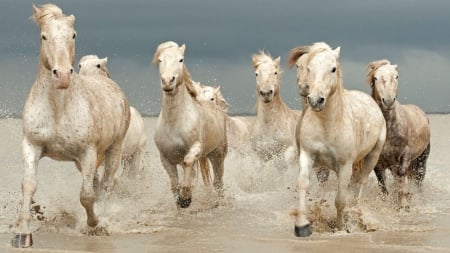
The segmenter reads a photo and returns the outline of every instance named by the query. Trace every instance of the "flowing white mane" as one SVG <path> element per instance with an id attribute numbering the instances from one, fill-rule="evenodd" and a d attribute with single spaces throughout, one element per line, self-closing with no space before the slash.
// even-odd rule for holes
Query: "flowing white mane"
<path id="1" fill-rule="evenodd" d="M 49 21 L 54 19 L 65 18 L 67 17 L 67 19 L 73 26 L 75 19 L 74 15 L 66 16 L 59 7 L 53 4 L 44 4 L 46 5 L 42 5 L 40 9 L 33 5 L 34 15 L 30 17 L 37 24 L 40 26 L 47 23 Z"/>

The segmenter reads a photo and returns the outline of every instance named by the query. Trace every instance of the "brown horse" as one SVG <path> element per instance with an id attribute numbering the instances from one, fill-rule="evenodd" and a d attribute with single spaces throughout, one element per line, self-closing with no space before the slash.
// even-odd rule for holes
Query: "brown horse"
<path id="1" fill-rule="evenodd" d="M 423 180 L 426 170 L 426 164 L 430 150 L 430 127 L 428 119 L 426 115 L 420 108 L 415 105 L 402 105 L 397 101 L 398 77 L 397 65 L 391 65 L 388 60 L 379 60 L 369 63 L 368 78 L 367 80 L 372 89 L 372 96 L 382 110 L 387 126 L 387 138 L 380 158 L 375 168 L 375 172 L 382 190 L 386 195 L 388 192 L 385 183 L 386 177 L 385 170 L 390 169 L 396 180 L 396 183 L 399 188 L 398 199 L 401 208 L 408 208 L 406 182 L 406 178 L 414 180 L 415 184 L 419 186 Z"/>
<path id="2" fill-rule="evenodd" d="M 31 217 L 30 208 L 33 196 L 37 189 L 37 179 L 36 175 L 39 160 L 43 157 L 47 157 L 60 161 L 73 161 L 82 175 L 82 184 L 80 194 L 80 200 L 87 213 L 87 223 L 92 229 L 98 225 L 98 219 L 94 211 L 97 190 L 110 192 L 114 185 L 114 176 L 119 166 L 122 152 L 122 143 L 129 125 L 130 115 L 128 100 L 115 82 L 108 78 L 100 76 L 90 77 L 77 75 L 73 69 L 75 57 L 75 44 L 74 15 L 66 16 L 59 7 L 48 3 L 40 8 L 33 5 L 34 19 L 40 28 L 40 62 L 37 77 L 26 100 L 23 112 L 23 138 L 22 143 L 25 171 L 25 175 L 22 183 L 23 205 L 18 220 L 18 233 L 13 241 L 13 247 L 29 247 L 32 243 L 30 227 Z M 102 187 L 94 188 L 96 173 L 96 167 L 103 156 L 105 157 L 105 175 L 102 182 Z"/>

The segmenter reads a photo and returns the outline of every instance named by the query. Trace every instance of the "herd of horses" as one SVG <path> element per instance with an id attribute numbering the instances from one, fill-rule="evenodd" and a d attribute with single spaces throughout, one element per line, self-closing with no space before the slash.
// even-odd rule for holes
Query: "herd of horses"
<path id="1" fill-rule="evenodd" d="M 153 139 L 160 154 L 160 160 L 170 179 L 171 189 L 179 208 L 189 208 L 192 194 L 191 183 L 194 167 L 199 166 L 205 185 L 212 183 L 219 197 L 223 196 L 224 162 L 229 148 L 239 150 L 249 147 L 264 161 L 276 159 L 288 170 L 299 170 L 298 179 L 299 206 L 296 214 L 295 235 L 299 237 L 309 236 L 312 232 L 306 204 L 306 192 L 310 183 L 310 174 L 316 169 L 327 177 L 330 170 L 336 172 L 338 183 L 335 203 L 337 211 L 337 228 L 345 229 L 344 210 L 351 192 L 357 202 L 372 170 L 375 172 L 382 192 L 387 194 L 385 170 L 390 169 L 398 187 L 398 203 L 401 208 L 408 208 L 407 181 L 411 180 L 419 186 L 424 178 L 430 149 L 430 126 L 426 114 L 417 106 L 400 104 L 397 99 L 398 79 L 397 66 L 384 59 L 369 63 L 367 81 L 372 90 L 371 96 L 363 92 L 344 89 L 339 59 L 340 47 L 334 49 L 322 42 L 294 48 L 289 52 L 288 67 L 297 67 L 297 85 L 302 101 L 303 111 L 291 110 L 280 98 L 281 57 L 274 59 L 263 51 L 253 55 L 252 62 L 256 77 L 257 113 L 254 122 L 244 117 L 228 116 L 227 111 L 229 105 L 217 88 L 204 85 L 192 80 L 184 61 L 186 46 L 170 41 L 158 45 L 152 61 L 158 66 L 162 96 L 161 109 Z M 28 247 L 33 244 L 30 223 L 32 219 L 30 208 L 37 185 L 36 173 L 39 160 L 44 156 L 61 161 L 73 161 L 82 175 L 80 201 L 86 211 L 88 228 L 95 229 L 98 224 L 98 218 L 93 210 L 97 197 L 110 195 L 119 174 L 120 163 L 124 164 L 122 174 L 138 174 L 142 168 L 142 153 L 147 141 L 142 117 L 137 110 L 129 105 L 127 98 L 120 88 L 111 78 L 106 66 L 107 58 L 100 59 L 93 55 L 83 57 L 80 61 L 78 75 L 74 70 L 76 32 L 74 28 L 75 16 L 65 15 L 57 5 L 47 4 L 40 7 L 33 6 L 33 17 L 40 29 L 40 61 L 37 77 L 26 100 L 23 112 L 23 138 L 22 143 L 25 172 L 22 184 L 23 199 L 13 246 Z M 180 183 L 177 166 L 182 168 L 184 177 Z M 104 170 L 97 170 L 103 164 Z M 209 172 L 211 164 L 213 177 Z"/>

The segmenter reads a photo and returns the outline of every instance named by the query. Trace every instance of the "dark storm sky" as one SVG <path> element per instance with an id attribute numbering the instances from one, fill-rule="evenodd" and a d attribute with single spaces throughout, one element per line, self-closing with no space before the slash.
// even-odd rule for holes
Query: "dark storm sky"
<path id="1" fill-rule="evenodd" d="M 161 1 L 130 0 L 70 1 L 53 1 L 67 14 L 74 14 L 76 18 L 75 27 L 78 34 L 76 44 L 77 62 L 84 54 L 96 54 L 102 57 L 108 56 L 108 64 L 112 77 L 124 90 L 132 104 L 145 114 L 155 115 L 159 113 L 161 92 L 156 67 L 151 64 L 154 51 L 161 42 L 172 40 L 187 46 L 185 62 L 194 80 L 211 85 L 220 85 L 224 95 L 231 105 L 231 113 L 255 113 L 255 81 L 250 56 L 262 49 L 276 57 L 281 55 L 284 73 L 282 77 L 281 96 L 291 107 L 300 108 L 300 102 L 295 83 L 295 70 L 286 68 L 287 52 L 296 46 L 324 40 L 333 47 L 341 46 L 340 58 L 343 68 L 344 86 L 348 89 L 358 89 L 369 93 L 365 80 L 367 65 L 370 61 L 386 58 L 399 66 L 399 100 L 403 103 L 415 103 L 428 112 L 450 112 L 450 1 L 379 0 L 373 1 L 346 0 L 340 1 L 301 1 L 297 0 L 223 1 L 193 0 Z M 2 0 L 0 4 L 0 114 L 11 113 L 21 113 L 23 102 L 36 76 L 39 50 L 39 29 L 29 18 L 32 14 L 32 1 Z M 48 2 L 38 0 L 33 2 L 38 5 Z"/>

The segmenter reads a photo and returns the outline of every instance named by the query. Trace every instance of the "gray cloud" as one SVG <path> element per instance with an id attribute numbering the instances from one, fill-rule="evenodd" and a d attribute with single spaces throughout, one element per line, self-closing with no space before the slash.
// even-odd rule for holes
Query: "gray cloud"
<path id="1" fill-rule="evenodd" d="M 231 113 L 254 113 L 255 95 L 255 84 L 250 56 L 262 48 L 275 56 L 280 56 L 285 64 L 288 51 L 295 46 L 324 40 L 333 47 L 340 46 L 344 77 L 344 85 L 348 88 L 369 91 L 364 83 L 367 62 L 386 57 L 400 66 L 400 98 L 402 102 L 418 104 L 428 112 L 450 112 L 449 84 L 450 48 L 448 28 L 450 21 L 450 1 L 412 1 L 408 0 L 390 1 L 358 1 L 354 0 L 334 1 L 299 1 L 291 0 L 269 1 L 209 1 L 203 0 L 185 1 L 103 0 L 83 1 L 54 1 L 66 13 L 76 15 L 77 43 L 77 60 L 83 55 L 95 53 L 102 57 L 108 56 L 111 74 L 126 92 L 133 104 L 146 114 L 158 114 L 160 94 L 157 72 L 150 62 L 158 43 L 169 40 L 187 44 L 186 63 L 195 80 L 205 83 L 220 84 L 223 92 L 232 105 Z M 28 18 L 32 14 L 31 1 L 6 0 L 0 3 L 0 27 L 2 35 L 0 42 L 0 110 L 20 113 L 23 101 L 36 75 L 39 48 L 38 29 Z M 298 108 L 300 103 L 295 86 L 295 72 L 284 67 L 282 95 L 290 106 Z M 46 2 L 36 1 L 38 5 Z"/>

